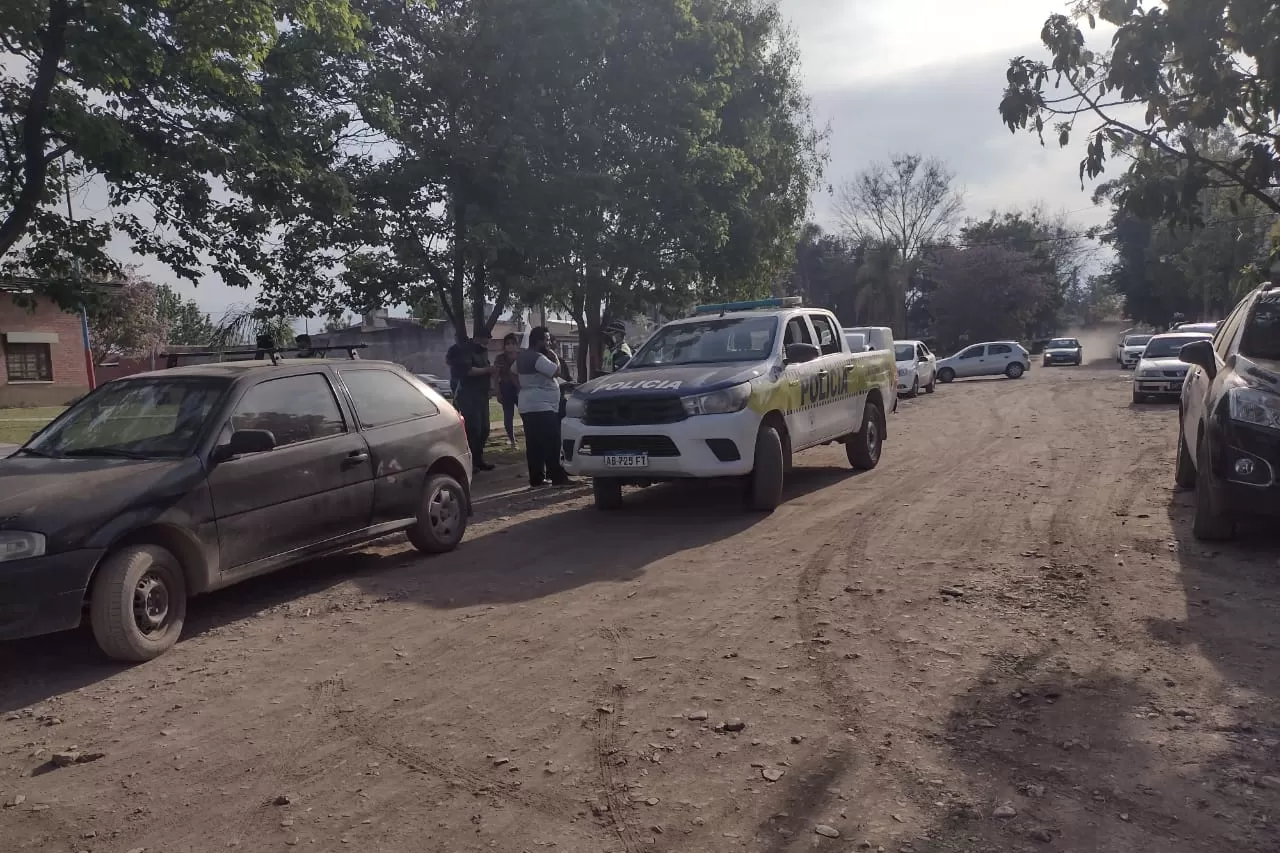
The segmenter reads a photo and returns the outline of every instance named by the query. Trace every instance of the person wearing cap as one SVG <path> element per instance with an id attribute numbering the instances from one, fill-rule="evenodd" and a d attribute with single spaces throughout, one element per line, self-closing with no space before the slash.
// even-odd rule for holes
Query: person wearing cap
<path id="1" fill-rule="evenodd" d="M 624 323 L 615 320 L 609 323 L 604 330 L 606 344 L 602 358 L 601 374 L 610 374 L 621 368 L 632 356 L 632 352 L 625 340 L 626 328 Z"/>
<path id="2" fill-rule="evenodd" d="M 484 460 L 484 451 L 490 431 L 489 408 L 490 389 L 495 369 L 490 363 L 488 347 L 492 334 L 486 329 L 477 329 L 471 339 L 450 350 L 449 361 L 452 375 L 456 383 L 454 404 L 465 421 L 466 433 L 471 452 L 474 471 L 492 471 L 494 466 Z"/>

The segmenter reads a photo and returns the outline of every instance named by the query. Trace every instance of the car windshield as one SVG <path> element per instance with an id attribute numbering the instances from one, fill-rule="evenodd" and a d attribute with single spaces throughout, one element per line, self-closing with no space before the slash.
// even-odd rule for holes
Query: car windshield
<path id="1" fill-rule="evenodd" d="M 1184 345 L 1195 341 L 1209 339 L 1204 335 L 1182 335 L 1171 337 L 1155 337 L 1151 339 L 1142 354 L 1143 358 L 1151 359 L 1164 358 L 1176 358 Z"/>
<path id="2" fill-rule="evenodd" d="M 1079 346 L 1078 342 L 1074 339 L 1053 339 L 1046 344 L 1046 349 L 1073 349 Z"/>
<path id="3" fill-rule="evenodd" d="M 757 361 L 768 359 L 773 351 L 777 327 L 777 317 L 769 316 L 746 318 L 723 318 L 674 323 L 659 330 L 635 355 L 628 363 L 627 367 L 660 366 Z"/>
<path id="4" fill-rule="evenodd" d="M 94 456 L 132 458 L 176 458 L 191 454 L 214 408 L 228 387 L 228 381 L 209 378 L 184 377 L 116 381 L 105 385 L 76 404 L 24 447 L 29 453 L 57 457 Z"/>
<path id="5" fill-rule="evenodd" d="M 1126 338 L 1124 342 L 1124 346 L 1144 346 L 1149 343 L 1152 337 L 1151 335 L 1134 335 Z"/>
<path id="6" fill-rule="evenodd" d="M 894 349 L 895 353 L 895 361 L 909 361 L 914 359 L 916 350 L 914 344 L 897 344 Z"/>
<path id="7" fill-rule="evenodd" d="M 1280 360 L 1280 293 L 1268 292 L 1261 296 L 1253 309 L 1243 332 L 1239 347 L 1240 355 L 1253 359 Z"/>

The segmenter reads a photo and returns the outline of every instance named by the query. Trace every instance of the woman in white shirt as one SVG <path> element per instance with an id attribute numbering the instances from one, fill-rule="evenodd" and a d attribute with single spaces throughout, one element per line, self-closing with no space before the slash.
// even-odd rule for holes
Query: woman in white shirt
<path id="1" fill-rule="evenodd" d="M 560 369 L 559 359 L 550 345 L 547 327 L 539 326 L 530 331 L 529 348 L 521 351 L 516 355 L 515 370 L 519 383 L 518 406 L 524 428 L 527 460 L 531 487 L 542 486 L 548 481 L 556 485 L 567 485 L 570 481 L 560 462 L 560 433 L 559 424 L 560 392 L 557 374 Z"/>

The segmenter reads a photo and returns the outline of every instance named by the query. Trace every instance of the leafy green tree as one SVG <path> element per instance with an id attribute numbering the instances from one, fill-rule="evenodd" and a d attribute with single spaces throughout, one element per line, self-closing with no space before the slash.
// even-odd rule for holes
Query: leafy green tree
<path id="1" fill-rule="evenodd" d="M 1043 139 L 1048 130 L 1064 148 L 1083 129 L 1086 142 L 1080 177 L 1101 175 L 1109 156 L 1140 157 L 1133 167 L 1143 178 L 1113 197 L 1133 215 L 1152 221 L 1174 218 L 1194 224 L 1203 217 L 1198 204 L 1205 189 L 1230 189 L 1235 199 L 1249 198 L 1270 211 L 1280 212 L 1280 134 L 1280 115 L 1275 94 L 1280 88 L 1280 4 L 1270 0 L 1090 0 L 1078 4 L 1074 16 L 1050 15 L 1040 35 L 1050 57 L 1048 63 L 1019 56 L 1011 61 L 999 113 L 1010 130 L 1029 129 Z M 1079 23 L 1084 18 L 1092 28 L 1099 18 L 1117 27 L 1108 51 L 1089 49 Z M 1223 150 L 1208 150 L 1200 143 L 1206 133 L 1229 127 L 1231 144 Z"/>
<path id="2" fill-rule="evenodd" d="M 156 286 L 157 313 L 166 329 L 166 343 L 173 345 L 198 346 L 209 344 L 213 336 L 214 326 L 208 314 L 202 311 L 194 299 L 185 299 L 170 287 L 164 284 Z"/>
<path id="3" fill-rule="evenodd" d="M 210 342 L 214 347 L 229 348 L 250 348 L 255 346 L 260 336 L 270 336 L 277 347 L 290 347 L 297 341 L 292 318 L 276 314 L 269 308 L 247 304 L 231 306 L 215 324 Z"/>
<path id="4" fill-rule="evenodd" d="M 1001 245 L 987 244 L 969 248 L 945 247 L 936 249 L 930 254 L 929 273 L 936 283 L 930 299 L 935 319 L 934 333 L 939 347 L 944 351 L 952 351 L 964 344 L 980 341 L 1008 339 L 1025 340 L 1032 335 L 1044 301 L 1050 296 L 1050 284 L 1040 270 L 1038 259 L 1027 253 Z"/>
<path id="5" fill-rule="evenodd" d="M 993 212 L 984 220 L 969 220 L 959 231 L 959 241 L 964 246 L 997 245 L 1022 253 L 1032 259 L 1032 267 L 1048 287 L 1029 332 L 1032 337 L 1046 337 L 1054 335 L 1068 322 L 1067 309 L 1088 278 L 1086 271 L 1092 262 L 1093 252 L 1081 229 L 1063 215 L 1052 215 L 1037 207 L 1024 210 Z"/>
<path id="6" fill-rule="evenodd" d="M 102 4 L 73 0 L 0 0 L 0 272 L 31 270 L 53 281 L 48 295 L 68 307 L 80 304 L 81 283 L 119 272 L 107 244 L 115 236 L 127 237 L 136 252 L 157 257 L 190 281 L 207 265 L 233 285 L 245 285 L 259 264 L 256 248 L 275 217 L 304 198 L 334 200 L 335 185 L 327 179 L 333 143 L 346 124 L 315 85 L 332 59 L 357 48 L 361 21 L 345 0 L 212 0 L 195 4 L 121 0 Z M 108 188 L 110 200 L 107 217 L 74 220 L 63 196 L 69 187 L 92 183 Z M 145 218 L 136 212 L 141 206 L 153 213 Z"/>

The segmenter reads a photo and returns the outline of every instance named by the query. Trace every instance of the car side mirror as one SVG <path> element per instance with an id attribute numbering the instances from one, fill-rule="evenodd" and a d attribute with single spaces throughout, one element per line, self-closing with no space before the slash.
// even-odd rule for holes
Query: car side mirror
<path id="1" fill-rule="evenodd" d="M 813 344 L 800 342 L 787 345 L 785 349 L 785 361 L 788 363 L 804 363 L 816 359 L 821 355 L 821 351 L 819 347 Z"/>
<path id="2" fill-rule="evenodd" d="M 249 429 L 234 431 L 227 444 L 215 448 L 213 456 L 215 462 L 222 462 L 239 456 L 272 451 L 276 448 L 277 444 L 274 434 L 269 430 Z"/>
<path id="3" fill-rule="evenodd" d="M 1217 366 L 1212 341 L 1206 340 L 1193 342 L 1185 345 L 1179 350 L 1179 359 L 1183 362 L 1191 365 L 1200 367 L 1205 370 L 1210 379 L 1215 379 L 1217 372 Z"/>
<path id="4" fill-rule="evenodd" d="M 919 365 L 920 364 L 927 363 L 929 357 L 925 356 L 920 356 L 918 360 Z"/>

